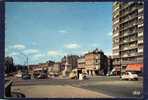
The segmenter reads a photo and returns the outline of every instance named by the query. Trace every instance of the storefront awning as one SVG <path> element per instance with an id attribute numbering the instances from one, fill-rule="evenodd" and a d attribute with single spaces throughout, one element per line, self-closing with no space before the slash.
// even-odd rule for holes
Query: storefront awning
<path id="1" fill-rule="evenodd" d="M 128 66 L 127 64 L 126 71 L 142 71 L 143 67 L 143 64 L 129 64 Z"/>

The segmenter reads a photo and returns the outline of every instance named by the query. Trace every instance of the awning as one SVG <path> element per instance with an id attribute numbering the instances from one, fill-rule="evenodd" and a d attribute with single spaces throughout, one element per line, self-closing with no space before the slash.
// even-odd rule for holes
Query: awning
<path id="1" fill-rule="evenodd" d="M 143 67 L 143 64 L 129 64 L 128 66 L 127 64 L 126 71 L 142 71 Z"/>

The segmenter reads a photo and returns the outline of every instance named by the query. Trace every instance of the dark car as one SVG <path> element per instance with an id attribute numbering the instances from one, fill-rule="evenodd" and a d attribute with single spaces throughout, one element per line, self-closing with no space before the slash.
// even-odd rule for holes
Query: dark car
<path id="1" fill-rule="evenodd" d="M 27 80 L 27 79 L 31 79 L 31 75 L 29 74 L 23 74 L 22 77 L 22 79 Z"/>
<path id="2" fill-rule="evenodd" d="M 47 79 L 48 77 L 48 75 L 44 73 L 43 73 L 39 75 L 38 78 L 39 79 Z"/>

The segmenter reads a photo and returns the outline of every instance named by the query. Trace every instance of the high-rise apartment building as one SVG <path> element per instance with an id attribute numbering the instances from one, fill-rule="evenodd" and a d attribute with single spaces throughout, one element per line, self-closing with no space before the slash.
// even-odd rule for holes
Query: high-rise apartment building
<path id="1" fill-rule="evenodd" d="M 142 1 L 132 2 L 118 2 L 118 1 L 113 3 L 113 7 L 112 20 L 113 24 L 112 26 L 113 30 L 112 41 L 113 46 L 112 49 L 113 59 L 113 63 L 114 67 L 118 67 L 119 68 L 123 71 L 128 65 L 129 64 L 143 64 L 143 60 L 144 36 L 144 4 Z"/>

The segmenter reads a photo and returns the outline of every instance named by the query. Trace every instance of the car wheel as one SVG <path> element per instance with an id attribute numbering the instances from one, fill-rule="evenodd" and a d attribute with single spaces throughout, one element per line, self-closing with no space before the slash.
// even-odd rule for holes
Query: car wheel
<path id="1" fill-rule="evenodd" d="M 139 78 L 135 78 L 136 82 L 138 79 Z"/>

